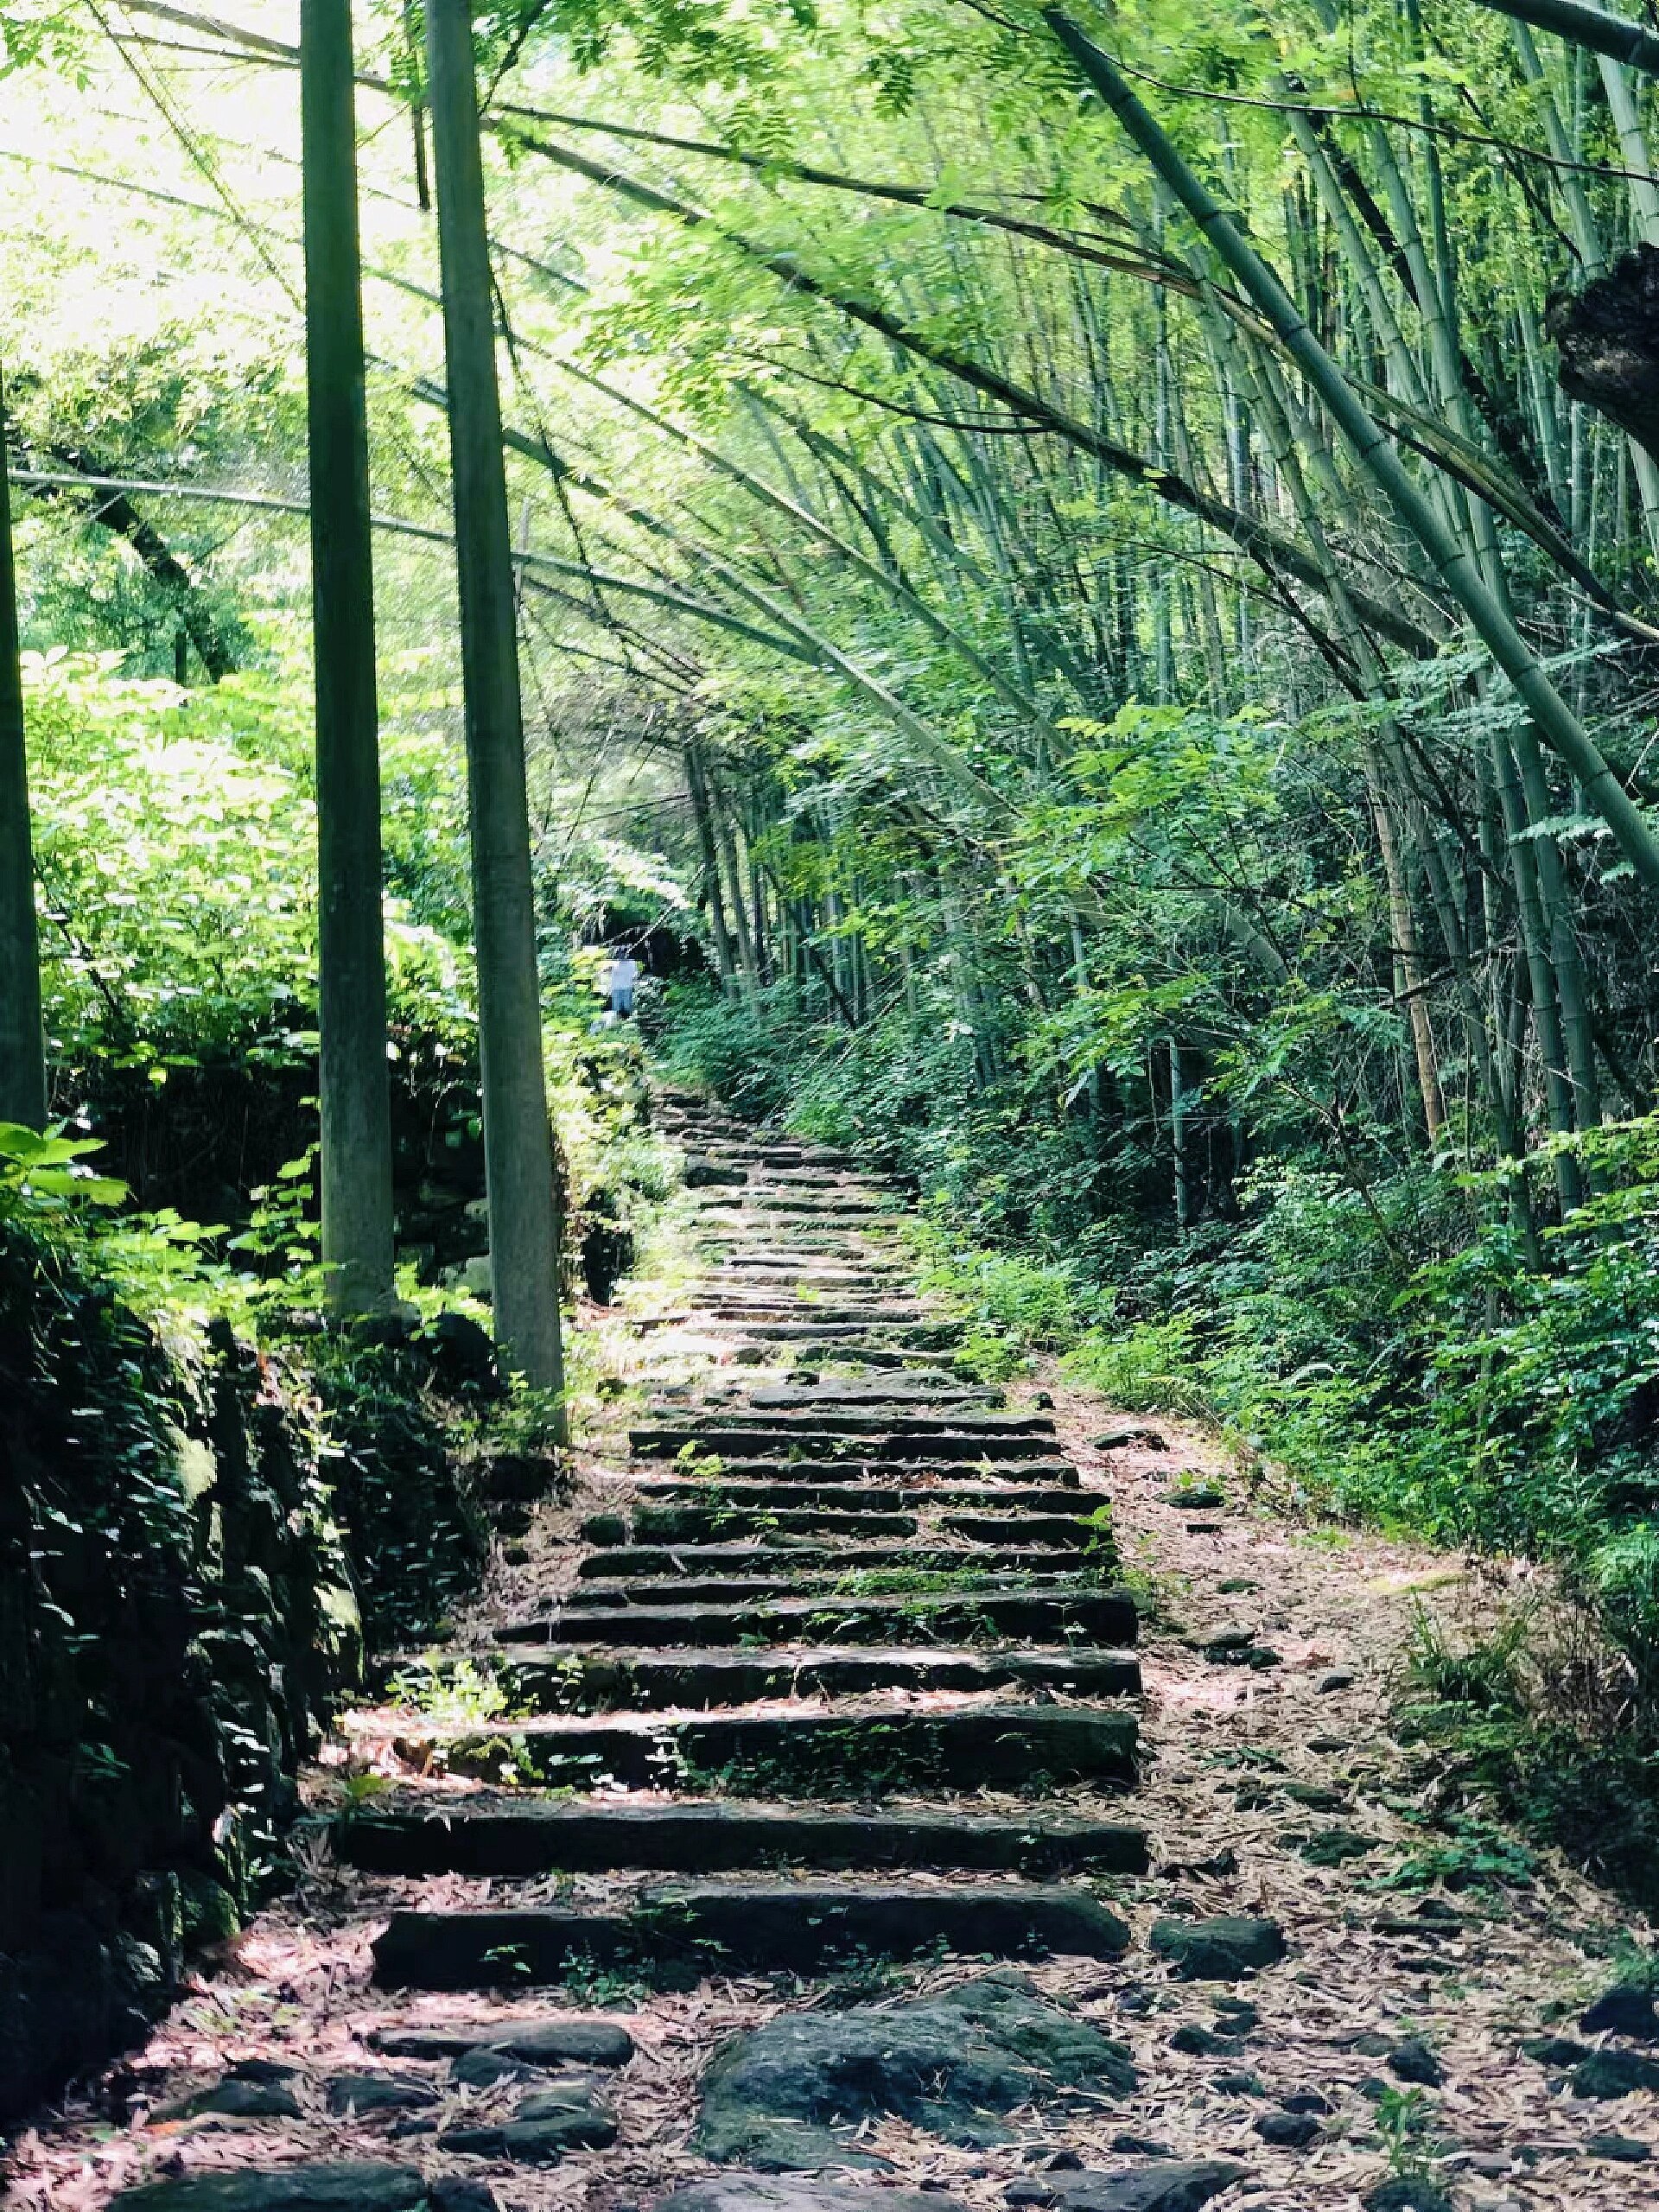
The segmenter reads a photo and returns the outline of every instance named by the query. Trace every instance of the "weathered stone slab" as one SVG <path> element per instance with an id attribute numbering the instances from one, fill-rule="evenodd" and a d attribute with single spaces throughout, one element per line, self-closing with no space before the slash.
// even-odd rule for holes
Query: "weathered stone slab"
<path id="1" fill-rule="evenodd" d="M 850 2139 L 860 2121 L 892 2113 L 954 2143 L 978 2145 L 1007 2139 L 1004 2115 L 1020 2107 L 1063 2101 L 1070 2090 L 1128 2094 L 1136 2082 L 1127 2052 L 1087 2023 L 1042 2000 L 1022 1976 L 985 1976 L 924 2001 L 836 2012 L 785 2013 L 723 2046 L 708 2070 L 696 2143 L 716 2164 L 742 2162 L 765 2172 L 810 2172 L 829 2165 L 878 2166 L 884 2163 Z"/>
<path id="2" fill-rule="evenodd" d="M 340 1831 L 336 1847 L 349 1862 L 373 1872 L 415 1874 L 451 1872 L 495 1877 L 634 1867 L 700 1874 L 793 1863 L 825 1871 L 899 1868 L 972 1868 L 1046 1875 L 1091 1869 L 1142 1873 L 1148 1865 L 1146 1831 L 1135 1824 L 1089 1820 L 986 1818 L 949 1812 L 848 1814 L 723 1802 L 652 1805 L 527 1803 L 520 1797 L 509 1803 L 384 1809 L 355 1819 Z M 394 2037 L 398 2055 L 448 2056 L 454 2039 L 412 2030 Z M 585 2049 L 559 2055 L 588 2058 Z"/>
<path id="3" fill-rule="evenodd" d="M 415 2168 L 371 2161 L 284 2166 L 264 2171 L 203 2171 L 157 2182 L 123 2192 L 114 2201 L 114 2212 L 405 2212 L 429 2203 L 427 2184 Z"/>
<path id="4" fill-rule="evenodd" d="M 1151 1948 L 1171 1961 L 1179 1979 L 1234 1980 L 1274 1964 L 1285 1956 L 1287 1948 L 1282 1930 L 1273 1920 L 1246 1916 L 1222 1916 L 1212 1918 L 1190 1921 L 1165 1918 L 1155 1922 L 1149 1938 Z"/>
<path id="5" fill-rule="evenodd" d="M 1227 2159 L 1160 2163 L 1145 2167 L 1043 2174 L 1040 2178 L 1052 2193 L 1046 2201 L 1067 2212 L 1199 2212 L 1211 2198 L 1249 2177 L 1248 2168 Z"/>
<path id="6" fill-rule="evenodd" d="M 962 2201 L 941 2191 L 911 2191 L 874 2184 L 821 2183 L 790 2177 L 733 2173 L 702 2179 L 682 2187 L 659 2201 L 653 2212 L 965 2212 Z"/>
<path id="7" fill-rule="evenodd" d="M 458 2057 L 474 2050 L 488 2050 L 540 2068 L 571 2063 L 617 2068 L 628 2063 L 636 2050 L 633 2037 L 621 2023 L 606 2018 L 545 2021 L 486 2021 L 448 2026 L 385 2027 L 370 2032 L 370 2046 L 385 2056 L 428 2060 Z"/>
<path id="8" fill-rule="evenodd" d="M 659 1781 L 671 1763 L 692 1785 L 698 1776 L 718 1776 L 725 1789 L 877 1795 L 905 1786 L 950 1788 L 1028 1784 L 1037 1777 L 1125 1786 L 1135 1780 L 1137 1722 L 1132 1714 L 1082 1707 L 1007 1704 L 969 1707 L 956 1712 L 906 1709 L 849 1715 L 833 1709 L 728 1713 L 671 1721 L 635 1715 L 516 1721 L 510 1731 L 514 1773 L 552 1785 L 582 1784 L 601 1772 L 634 1786 Z M 505 1738 L 499 1730 L 462 1730 L 430 1734 L 451 1772 L 499 1778 Z"/>
<path id="9" fill-rule="evenodd" d="M 442 1912 L 398 1911 L 373 1946 L 376 1980 L 384 1986 L 435 1988 L 512 1986 L 559 1979 L 575 1961 L 668 1967 L 696 1979 L 719 1967 L 808 1973 L 855 1953 L 903 1957 L 941 1945 L 980 1955 L 1116 1956 L 1128 1946 L 1128 1930 L 1115 1915 L 1079 1889 L 1009 1884 L 954 1887 L 754 1883 L 669 1885 L 644 1892 L 627 1912 L 589 1913 L 561 1908 Z"/>
<path id="10" fill-rule="evenodd" d="M 861 1598 L 828 1593 L 737 1604 L 619 1605 L 612 1613 L 568 1607 L 542 1619 L 505 1624 L 496 1631 L 497 1641 L 718 1647 L 752 1635 L 772 1643 L 834 1641 L 857 1643 L 891 1643 L 900 1628 L 906 1641 L 977 1644 L 988 1636 L 1055 1643 L 1071 1634 L 1098 1645 L 1121 1648 L 1136 1641 L 1138 1618 L 1134 1599 L 1124 1591 L 1080 1589 L 1057 1592 L 991 1590 L 957 1595 L 931 1593 Z"/>

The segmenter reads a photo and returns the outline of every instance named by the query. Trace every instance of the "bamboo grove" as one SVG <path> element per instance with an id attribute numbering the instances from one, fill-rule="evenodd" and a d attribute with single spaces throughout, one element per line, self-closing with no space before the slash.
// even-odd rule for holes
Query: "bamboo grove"
<path id="1" fill-rule="evenodd" d="M 1383 1186 L 1433 1190 L 1433 1255 L 1491 1230 L 1547 1274 L 1565 1224 L 1601 1233 L 1643 1172 L 1656 1078 L 1654 662 L 1659 631 L 1659 211 L 1650 130 L 1659 41 L 1580 0 L 1314 0 L 1085 10 L 955 0 L 888 7 L 524 0 L 472 20 L 476 129 L 458 5 L 359 10 L 354 89 L 365 233 L 358 266 L 346 7 L 307 0 L 301 19 L 133 1 L 6 23 L 38 126 L 0 148 L 12 181 L 223 267 L 226 360 L 186 454 L 166 434 L 54 388 L 54 344 L 21 340 L 7 426 L 12 492 L 37 580 L 68 527 L 120 528 L 210 677 L 208 597 L 313 524 L 322 886 L 323 1192 L 372 1300 L 390 1280 L 374 859 L 374 617 L 402 636 L 455 627 L 464 670 L 491 1198 L 513 1281 L 549 1274 L 531 898 L 547 930 L 575 839 L 605 822 L 686 887 L 721 992 L 730 1074 L 756 1078 L 786 1044 L 859 1127 L 1052 1250 L 1125 1213 L 1195 1232 L 1238 1216 L 1252 1168 L 1290 1154 L 1319 1160 L 1394 1263 L 1414 1257 Z M 10 899 L 0 951 L 13 1067 L 32 1028 L 27 903 Z M 8 886 L 27 854 L 16 686 L 0 694 Z M 256 377 L 295 357 L 309 313 L 310 447 Z M 508 1325 L 542 1376 L 557 1370 L 545 1313 Z M 39 1077 L 8 1079 L 14 1118 L 41 1118 Z M 118 128 L 75 117 L 76 97 L 119 103 Z M 179 574 L 112 517 L 136 508 Z"/>

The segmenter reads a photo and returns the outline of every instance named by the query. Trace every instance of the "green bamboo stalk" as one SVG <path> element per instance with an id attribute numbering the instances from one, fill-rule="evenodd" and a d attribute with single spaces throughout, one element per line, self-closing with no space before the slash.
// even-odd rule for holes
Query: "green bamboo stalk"
<path id="1" fill-rule="evenodd" d="M 13 544 L 4 435 L 3 387 L 0 385 L 0 1119 L 39 1130 L 45 1127 L 48 1103 L 37 922 Z"/>
<path id="2" fill-rule="evenodd" d="M 512 556 L 494 348 L 494 327 L 470 20 L 465 0 L 426 0 L 428 69 L 439 217 L 466 713 L 493 1324 L 505 1360 L 534 1386 L 563 1396 L 563 1379 L 559 1279 L 559 1237 L 544 1071 Z"/>
<path id="3" fill-rule="evenodd" d="M 1248 296 L 1268 319 L 1367 474 L 1372 477 L 1537 722 L 1541 735 L 1581 781 L 1588 804 L 1600 815 L 1641 880 L 1659 890 L 1659 840 L 1484 582 L 1471 554 L 1455 542 L 1282 287 L 1192 171 L 1109 59 L 1061 10 L 1047 8 L 1043 20 L 1155 171 L 1168 184 Z"/>
<path id="4" fill-rule="evenodd" d="M 317 800 L 321 1253 L 329 1304 L 344 1314 L 385 1308 L 394 1300 L 392 1160 L 382 910 L 382 871 L 374 595 L 360 279 L 350 0 L 302 0 L 301 25 L 308 451 L 310 478 Z"/>

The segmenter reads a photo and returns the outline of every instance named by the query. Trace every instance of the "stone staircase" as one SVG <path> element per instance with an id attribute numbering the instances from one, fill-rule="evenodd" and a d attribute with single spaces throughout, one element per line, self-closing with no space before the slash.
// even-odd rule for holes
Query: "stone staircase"
<path id="1" fill-rule="evenodd" d="M 1126 1931 L 1085 1885 L 1089 1875 L 1145 1870 L 1146 1836 L 1118 1808 L 1136 1781 L 1136 1611 L 1114 1580 L 1109 1522 L 1058 1446 L 1052 1422 L 950 1372 L 954 1325 L 906 1288 L 893 1192 L 834 1151 L 761 1141 L 715 1110 L 670 1096 L 658 1124 L 685 1149 L 702 1268 L 680 1316 L 709 1349 L 705 1381 L 661 1392 L 629 1433 L 630 1462 L 594 1480 L 574 1576 L 556 1605 L 528 1607 L 497 1626 L 487 1666 L 514 1718 L 434 1724 L 422 1738 L 434 1770 L 512 1791 L 400 1791 L 341 1825 L 336 1848 L 365 1876 L 492 1875 L 489 1906 L 394 1910 L 374 1947 L 376 1980 L 389 1989 L 522 1988 L 586 1967 L 626 1965 L 673 1984 L 715 1971 L 819 1973 L 850 1957 L 959 1949 L 1011 1957 L 1116 1955 Z M 517 1903 L 508 1886 L 576 1869 L 619 1878 L 600 1903 Z"/>
<path id="2" fill-rule="evenodd" d="M 184 2155 L 144 2150 L 121 2212 L 499 2212 L 654 2202 L 659 2212 L 868 2212 L 866 2189 L 818 2176 L 887 2165 L 860 2145 L 870 2124 L 894 2113 L 957 2145 L 1011 2140 L 1005 2115 L 1048 2102 L 1089 2111 L 1135 2088 L 1128 2051 L 1018 1971 L 1079 1972 L 1124 1953 L 1131 1931 L 1106 1900 L 1116 1881 L 1147 1872 L 1147 1834 L 1132 1817 L 1141 1681 L 1135 1603 L 1116 1584 L 1109 1515 L 1062 1450 L 1052 1419 L 954 1374 L 955 1324 L 910 1289 L 893 1191 L 824 1147 L 764 1141 L 706 1105 L 668 1096 L 659 1124 L 683 1149 L 701 1270 L 664 1313 L 642 1283 L 632 1324 L 653 1390 L 614 1449 L 592 1454 L 575 1502 L 536 1498 L 528 1462 L 503 1492 L 504 1545 L 487 1615 L 421 1662 L 431 1695 L 410 1698 L 407 1661 L 386 1662 L 387 1707 L 352 1718 L 346 1745 L 378 1770 L 332 1825 L 332 1904 L 300 1897 L 266 1949 L 316 1961 L 303 2014 L 251 2052 L 245 2012 L 213 2037 L 214 2077 L 140 2116 L 190 2132 Z M 1216 2160 L 1118 2177 L 1083 2212 L 1192 2212 L 1245 2171 Z M 702 2053 L 682 2102 L 696 2111 L 664 2130 L 650 2086 L 675 2033 Z M 885 2212 L 970 2212 L 936 2192 L 879 2191 Z"/>

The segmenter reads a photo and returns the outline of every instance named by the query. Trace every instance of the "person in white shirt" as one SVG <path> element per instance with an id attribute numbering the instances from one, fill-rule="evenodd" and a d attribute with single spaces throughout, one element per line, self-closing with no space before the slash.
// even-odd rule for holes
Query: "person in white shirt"
<path id="1" fill-rule="evenodd" d="M 607 982 L 612 1011 L 620 1017 L 630 1017 L 633 1014 L 635 988 L 640 974 L 639 965 L 625 949 L 613 957 L 609 965 Z"/>

